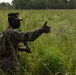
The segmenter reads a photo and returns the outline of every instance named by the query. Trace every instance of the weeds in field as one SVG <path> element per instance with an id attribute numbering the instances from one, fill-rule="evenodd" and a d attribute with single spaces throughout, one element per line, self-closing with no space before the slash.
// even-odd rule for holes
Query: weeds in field
<path id="1" fill-rule="evenodd" d="M 32 54 L 27 54 L 24 52 L 20 53 L 20 63 L 23 68 L 25 72 L 25 75 L 59 75 L 57 74 L 64 75 L 69 75 L 67 74 L 73 75 L 75 74 L 76 75 L 76 10 L 3 10 L 4 11 L 0 11 L 1 12 L 0 17 L 0 32 L 4 30 L 8 25 L 7 20 L 7 14 L 10 12 L 17 12 L 17 11 L 21 14 L 20 15 L 23 19 L 21 27 L 22 30 L 26 32 L 30 30 L 34 30 L 43 26 L 44 22 L 47 20 L 49 25 L 51 26 L 51 31 L 50 33 L 45 35 L 46 34 L 44 34 L 37 39 L 37 40 L 32 43 L 28 43 L 30 48 L 31 48 Z"/>

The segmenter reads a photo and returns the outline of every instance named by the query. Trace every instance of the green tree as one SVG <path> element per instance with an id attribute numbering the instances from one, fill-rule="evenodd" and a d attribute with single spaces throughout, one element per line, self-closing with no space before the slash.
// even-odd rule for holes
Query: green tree
<path id="1" fill-rule="evenodd" d="M 7 3 L 4 2 L 0 3 L 0 9 L 12 9 L 12 5 L 9 4 L 11 3 Z"/>
<path id="2" fill-rule="evenodd" d="M 64 8 L 62 9 L 71 8 L 76 8 L 76 0 L 13 0 L 12 3 L 14 8 L 17 9 L 61 9 Z"/>

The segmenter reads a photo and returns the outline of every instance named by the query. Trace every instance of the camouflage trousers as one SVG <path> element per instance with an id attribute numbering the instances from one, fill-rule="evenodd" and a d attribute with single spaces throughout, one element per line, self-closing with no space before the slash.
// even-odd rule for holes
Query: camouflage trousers
<path id="1" fill-rule="evenodd" d="M 20 67 L 19 63 L 17 61 L 10 59 L 3 59 L 5 60 L 0 60 L 0 69 L 3 70 L 6 75 L 23 75 L 22 70 Z"/>

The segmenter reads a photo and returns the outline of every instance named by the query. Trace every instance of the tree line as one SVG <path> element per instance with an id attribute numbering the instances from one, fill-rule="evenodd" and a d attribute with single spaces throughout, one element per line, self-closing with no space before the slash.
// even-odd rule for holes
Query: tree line
<path id="1" fill-rule="evenodd" d="M 1 3 L 0 4 L 0 9 L 12 9 L 12 5 L 11 4 L 7 2 L 8 3 L 3 2 Z"/>
<path id="2" fill-rule="evenodd" d="M 12 0 L 12 3 L 11 4 L 7 3 L 2 2 L 4 3 L 0 3 L 0 9 L 4 8 L 7 9 L 75 9 L 76 7 L 76 0 Z"/>

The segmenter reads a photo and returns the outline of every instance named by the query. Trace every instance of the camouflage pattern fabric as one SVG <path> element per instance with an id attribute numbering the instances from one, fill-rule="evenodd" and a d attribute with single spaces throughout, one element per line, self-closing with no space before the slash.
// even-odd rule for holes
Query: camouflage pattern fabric
<path id="1" fill-rule="evenodd" d="M 3 45 L 2 51 L 1 49 L 0 52 L 0 68 L 6 73 L 8 74 L 6 75 L 15 75 L 12 73 L 16 73 L 14 74 L 22 72 L 21 71 L 21 70 L 18 60 L 19 51 L 18 48 L 18 44 L 21 42 L 25 43 L 26 42 L 31 42 L 37 39 L 42 33 L 40 29 L 38 30 L 37 30 L 30 32 L 25 33 L 23 32 L 19 29 L 15 29 L 11 27 L 8 27 L 5 32 L 4 35 L 3 42 L 2 46 Z M 22 73 L 21 75 L 23 75 Z"/>

